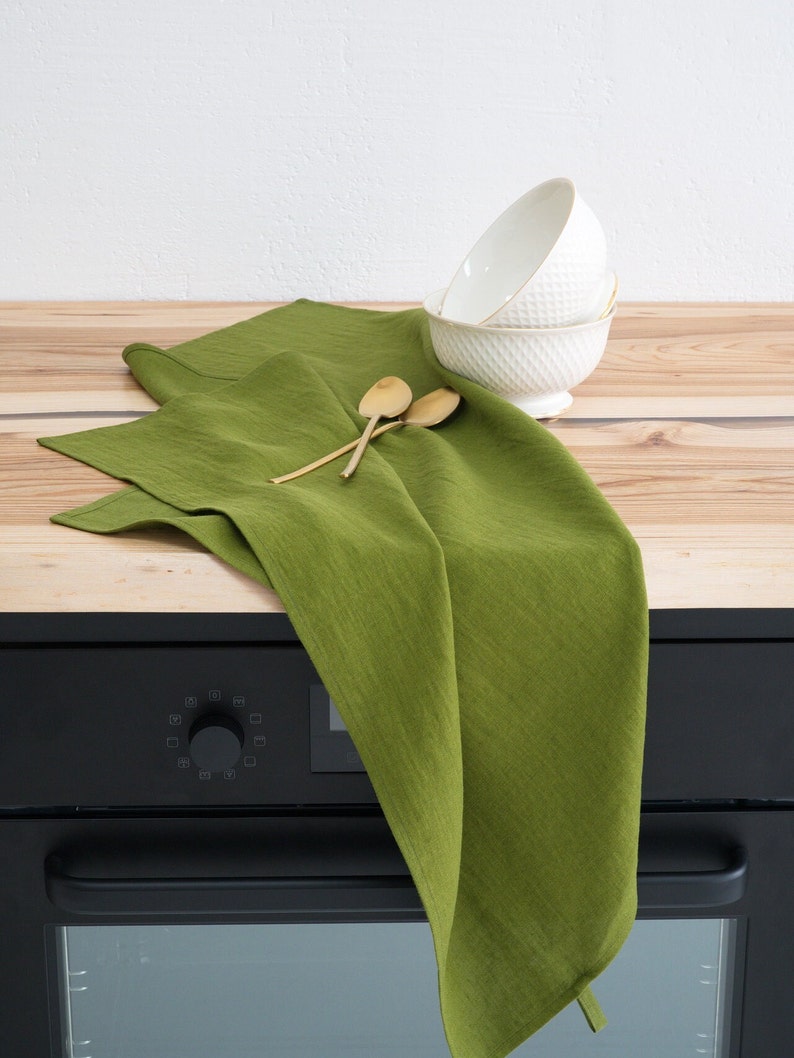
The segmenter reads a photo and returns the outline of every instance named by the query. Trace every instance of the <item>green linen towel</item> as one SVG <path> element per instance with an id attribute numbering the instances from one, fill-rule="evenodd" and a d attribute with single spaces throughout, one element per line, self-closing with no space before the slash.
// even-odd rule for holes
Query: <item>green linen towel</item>
<path id="1" fill-rule="evenodd" d="M 141 384 L 164 406 L 132 423 L 40 441 L 132 484 L 129 488 L 53 519 L 90 532 L 114 532 L 144 525 L 175 524 L 233 565 L 275 590 L 353 736 L 425 907 L 434 939 L 445 1033 L 454 1058 L 502 1058 L 575 998 L 596 1029 L 601 1016 L 588 985 L 613 959 L 633 924 L 647 661 L 647 606 L 639 548 L 611 507 L 569 453 L 539 424 L 506 402 L 437 364 L 422 310 L 383 313 L 300 301 L 164 351 L 141 343 L 125 349 L 125 359 Z M 388 374 L 404 377 L 417 397 L 445 383 L 465 397 L 459 414 L 434 430 L 406 426 L 372 442 L 355 476 L 344 482 L 337 462 L 282 485 L 267 482 L 356 437 L 364 425 L 356 403 L 375 380 Z"/>

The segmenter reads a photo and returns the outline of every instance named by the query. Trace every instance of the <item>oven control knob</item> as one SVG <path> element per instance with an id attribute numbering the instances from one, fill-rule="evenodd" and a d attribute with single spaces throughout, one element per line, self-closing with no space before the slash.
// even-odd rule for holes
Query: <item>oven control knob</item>
<path id="1" fill-rule="evenodd" d="M 212 772 L 224 771 L 233 767 L 237 762 L 241 754 L 244 740 L 244 732 L 240 724 L 233 718 L 218 714 L 210 714 L 200 718 L 192 725 L 188 737 L 191 758 L 200 769 Z"/>

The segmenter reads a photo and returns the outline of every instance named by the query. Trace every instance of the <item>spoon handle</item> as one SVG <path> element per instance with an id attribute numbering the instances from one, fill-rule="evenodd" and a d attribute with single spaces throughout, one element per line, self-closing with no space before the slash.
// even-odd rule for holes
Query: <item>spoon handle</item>
<path id="1" fill-rule="evenodd" d="M 294 471 L 268 480 L 277 484 L 297 478 L 334 460 L 338 457 L 354 450 L 360 442 L 359 437 L 336 450 Z M 382 425 L 373 431 L 371 439 L 375 438 L 395 427 L 405 425 L 403 420 L 398 419 Z"/>
<path id="2" fill-rule="evenodd" d="M 371 416 L 363 432 L 347 465 L 340 475 L 343 479 L 348 479 L 354 474 L 368 444 L 377 423 L 381 417 L 380 414 Z"/>

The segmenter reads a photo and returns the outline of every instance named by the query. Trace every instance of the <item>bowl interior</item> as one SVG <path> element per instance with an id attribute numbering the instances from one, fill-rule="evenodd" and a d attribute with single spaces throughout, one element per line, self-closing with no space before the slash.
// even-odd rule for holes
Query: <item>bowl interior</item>
<path id="1" fill-rule="evenodd" d="M 471 249 L 450 283 L 443 301 L 442 314 L 451 319 L 475 323 L 487 318 L 499 309 L 521 289 L 544 262 L 555 245 L 565 227 L 573 207 L 576 193 L 573 183 L 564 177 L 544 182 L 526 193 L 497 218 Z"/>

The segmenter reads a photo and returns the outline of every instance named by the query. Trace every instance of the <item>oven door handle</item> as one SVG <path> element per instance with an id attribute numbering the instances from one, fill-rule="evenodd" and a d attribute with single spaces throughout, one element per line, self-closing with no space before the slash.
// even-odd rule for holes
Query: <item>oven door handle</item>
<path id="1" fill-rule="evenodd" d="M 679 908 L 704 908 L 724 906 L 738 901 L 745 893 L 749 868 L 747 852 L 743 847 L 732 849 L 727 867 L 717 870 L 671 872 L 639 872 L 637 880 L 638 907 L 648 909 Z"/>
<path id="2" fill-rule="evenodd" d="M 130 878 L 77 876 L 69 873 L 61 859 L 53 854 L 45 862 L 45 883 L 49 900 L 60 909 L 77 915 L 108 916 L 196 915 L 207 914 L 326 915 L 330 918 L 344 914 L 392 914 L 406 911 L 413 917 L 421 917 L 421 902 L 410 875 L 258 877 L 151 877 Z"/>
<path id="3" fill-rule="evenodd" d="M 62 910 L 83 915 L 134 915 L 248 914 L 258 912 L 268 914 L 311 913 L 332 915 L 346 913 L 421 911 L 421 903 L 410 875 L 255 877 L 142 877 L 130 878 L 78 876 L 70 873 L 59 856 L 51 855 L 45 863 L 46 891 L 51 902 Z M 745 894 L 749 865 L 745 848 L 733 849 L 729 863 L 720 870 L 637 873 L 638 906 L 642 909 L 721 907 L 738 901 Z"/>

